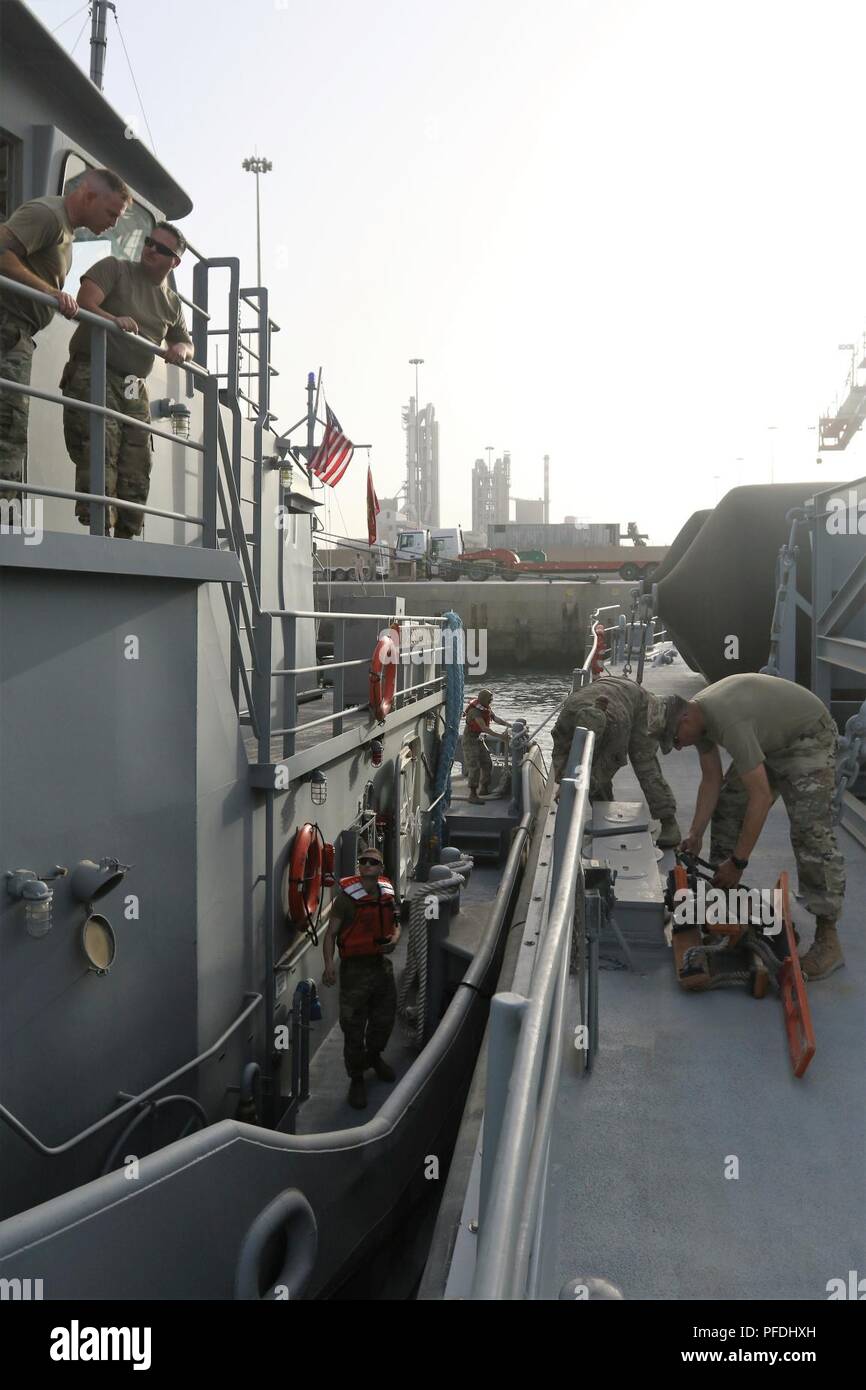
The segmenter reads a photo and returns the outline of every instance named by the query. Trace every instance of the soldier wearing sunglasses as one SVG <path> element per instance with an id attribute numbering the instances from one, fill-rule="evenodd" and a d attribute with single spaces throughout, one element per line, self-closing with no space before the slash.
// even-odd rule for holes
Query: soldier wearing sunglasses
<path id="1" fill-rule="evenodd" d="M 108 256 L 89 269 L 82 280 L 78 295 L 78 305 L 124 329 L 124 334 L 110 333 L 107 339 L 106 406 L 148 423 L 150 416 L 145 381 L 153 366 L 155 354 L 126 335 L 138 335 L 157 345 L 168 344 L 166 362 L 179 365 L 192 356 L 193 348 L 178 297 L 167 283 L 170 272 L 179 266 L 186 244 L 182 234 L 169 223 L 161 222 L 146 239 L 139 263 Z M 106 494 L 144 505 L 148 497 L 152 454 L 151 437 L 146 431 L 106 417 Z M 90 325 L 82 322 L 71 339 L 70 356 L 60 384 L 65 395 L 82 400 L 90 400 Z M 64 431 L 67 449 L 76 467 L 75 491 L 90 492 L 89 448 L 90 417 L 86 412 L 64 408 Z M 115 538 L 133 538 L 142 532 L 143 514 L 117 507 L 106 518 L 106 531 L 113 525 Z M 91 524 L 88 503 L 76 503 L 76 514 L 83 525 Z"/>
<path id="2" fill-rule="evenodd" d="M 381 1055 L 390 1037 L 396 1019 L 397 997 L 392 964 L 386 957 L 393 951 L 400 937 L 399 919 L 407 915 L 408 902 L 398 912 L 393 885 L 383 874 L 384 860 L 377 848 L 363 848 L 358 858 L 359 874 L 341 879 L 338 892 L 333 899 L 328 927 L 323 941 L 324 985 L 333 987 L 337 977 L 334 965 L 335 944 L 341 955 L 340 974 L 339 1018 L 344 1037 L 344 1060 L 350 1079 L 348 1103 L 359 1110 L 367 1106 L 364 1070 L 373 1069 L 381 1081 L 394 1082 L 396 1073 Z"/>

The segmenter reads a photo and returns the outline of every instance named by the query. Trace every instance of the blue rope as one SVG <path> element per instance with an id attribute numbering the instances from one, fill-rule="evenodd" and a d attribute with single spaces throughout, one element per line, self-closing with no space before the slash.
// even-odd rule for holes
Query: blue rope
<path id="1" fill-rule="evenodd" d="M 463 710 L 465 641 L 460 617 L 456 612 L 448 611 L 443 615 L 446 625 L 442 632 L 445 650 L 445 727 L 441 736 L 432 799 L 442 798 L 434 808 L 431 817 L 431 838 L 435 848 L 441 845 L 445 815 L 451 799 L 451 772 Z M 448 631 L 455 636 L 447 636 Z"/>

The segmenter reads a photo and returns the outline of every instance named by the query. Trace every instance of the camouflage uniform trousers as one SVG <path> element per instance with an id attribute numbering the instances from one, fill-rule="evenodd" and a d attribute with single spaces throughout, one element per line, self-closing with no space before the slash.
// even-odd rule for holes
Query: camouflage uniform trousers
<path id="1" fill-rule="evenodd" d="M 463 733 L 463 764 L 466 774 L 470 791 L 476 792 L 480 786 L 485 793 L 489 788 L 493 767 L 491 756 L 481 736 Z"/>
<path id="2" fill-rule="evenodd" d="M 151 438 L 147 432 L 106 417 L 106 458 L 105 463 L 106 495 L 142 504 L 147 503 L 152 460 Z M 75 465 L 75 491 L 90 492 L 90 417 L 88 413 L 64 407 L 63 422 L 67 450 Z M 106 407 L 139 420 L 150 421 L 148 396 L 143 381 L 108 369 L 106 376 Z M 90 400 L 90 362 L 73 358 L 67 364 L 61 380 L 61 389 L 65 395 L 81 400 Z M 111 508 L 105 526 L 115 526 L 116 537 L 131 537 L 141 533 L 144 517 L 141 513 Z M 89 503 L 77 502 L 74 511 L 82 524 L 90 526 Z"/>
<path id="3" fill-rule="evenodd" d="M 789 816 L 791 843 L 799 874 L 799 884 L 808 912 L 834 921 L 841 915 L 845 884 L 844 861 L 837 845 L 833 826 L 831 802 L 835 790 L 837 730 L 830 716 L 826 714 L 787 748 L 768 754 L 764 764 L 774 801 L 781 795 Z M 747 807 L 748 794 L 733 766 L 726 774 L 712 821 L 710 858 L 715 864 L 729 857 L 735 848 Z"/>
<path id="4" fill-rule="evenodd" d="M 351 956 L 341 960 L 339 979 L 339 1022 L 344 1035 L 344 1059 L 349 1077 L 362 1075 L 367 1065 L 368 1054 L 380 1054 L 387 1045 L 396 1019 L 397 995 L 392 964 L 385 954 L 368 956 Z"/>
<path id="5" fill-rule="evenodd" d="M 575 730 L 579 727 L 591 730 L 596 738 L 590 784 L 590 800 L 613 801 L 613 779 L 617 771 L 630 761 L 653 818 L 664 821 L 676 816 L 676 800 L 662 773 L 658 757 L 658 740 L 647 732 L 645 707 L 641 704 L 635 716 L 629 709 L 620 708 L 614 695 L 605 711 L 592 702 L 599 692 L 592 685 L 574 694 L 566 701 L 553 729 L 553 774 L 556 781 L 560 780 L 568 758 Z"/>
<path id="6" fill-rule="evenodd" d="M 27 395 L 0 390 L 0 479 L 23 481 L 28 435 L 29 403 L 30 399 Z M 0 316 L 0 376 L 25 386 L 30 384 L 33 353 L 36 347 L 29 327 L 9 316 Z M 21 496 L 13 490 L 0 489 L 0 499 L 11 500 Z"/>

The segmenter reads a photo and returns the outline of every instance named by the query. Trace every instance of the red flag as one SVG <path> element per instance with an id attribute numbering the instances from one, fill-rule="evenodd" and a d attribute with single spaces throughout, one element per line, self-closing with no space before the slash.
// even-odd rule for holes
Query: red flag
<path id="1" fill-rule="evenodd" d="M 376 544 L 377 536 L 377 526 L 376 517 L 381 509 L 373 484 L 371 468 L 368 464 L 367 491 L 367 508 L 368 542 L 371 547 Z"/>

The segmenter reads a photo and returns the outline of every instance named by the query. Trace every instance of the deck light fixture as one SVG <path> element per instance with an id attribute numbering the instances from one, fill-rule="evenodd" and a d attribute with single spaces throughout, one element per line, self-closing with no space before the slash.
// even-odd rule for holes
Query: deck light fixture
<path id="1" fill-rule="evenodd" d="M 369 745 L 372 765 L 376 768 L 382 764 L 384 748 L 383 741 L 378 738 L 374 738 Z"/>
<path id="2" fill-rule="evenodd" d="M 105 896 L 121 883 L 130 865 L 121 864 L 114 858 L 102 858 L 98 864 L 91 860 L 82 860 L 73 871 L 70 882 L 71 892 L 78 901 L 87 904 L 97 901 Z"/>
<path id="3" fill-rule="evenodd" d="M 7 871 L 7 890 L 12 897 L 25 902 L 25 926 L 29 935 L 35 938 L 40 938 L 47 934 L 52 926 L 52 914 L 53 892 L 43 880 L 37 879 L 35 872 L 28 870 Z"/>
<path id="4" fill-rule="evenodd" d="M 172 398 L 162 398 L 152 402 L 152 414 L 158 418 L 165 418 L 169 420 L 172 432 L 176 437 L 185 439 L 190 437 L 191 413 L 188 406 L 182 402 L 177 402 Z"/>
<path id="5" fill-rule="evenodd" d="M 53 890 L 47 886 L 50 881 L 67 875 L 68 871 L 64 866 L 55 865 L 53 871 L 44 875 L 40 880 L 34 871 L 27 869 L 10 870 L 6 872 L 7 890 L 10 896 L 25 903 L 25 925 L 28 932 L 32 937 L 39 938 L 47 934 L 53 925 Z"/>
<path id="6" fill-rule="evenodd" d="M 310 776 L 310 782 L 311 800 L 314 805 L 324 805 L 327 799 L 327 779 L 324 773 L 320 769 L 316 769 Z"/>

